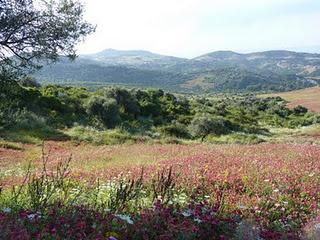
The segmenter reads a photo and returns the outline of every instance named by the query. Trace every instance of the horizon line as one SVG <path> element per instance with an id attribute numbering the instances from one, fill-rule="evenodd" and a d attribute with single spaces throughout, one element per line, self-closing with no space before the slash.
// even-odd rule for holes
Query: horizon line
<path id="1" fill-rule="evenodd" d="M 293 50 L 295 48 L 279 49 L 259 50 L 255 51 L 253 50 L 249 51 L 245 50 L 217 50 L 210 51 L 193 57 L 184 57 L 176 56 L 172 54 L 165 54 L 147 50 L 145 49 L 124 49 L 110 48 L 106 48 L 99 51 L 97 51 L 89 53 L 81 53 L 77 54 L 78 56 L 82 55 L 83 56 L 88 55 L 92 55 L 100 53 L 106 51 L 111 50 L 124 52 L 137 51 L 146 52 L 150 53 L 164 56 L 180 58 L 185 59 L 192 59 L 203 56 L 209 54 L 219 52 L 231 52 L 242 55 L 258 53 L 271 52 L 283 51 L 284 52 L 305 53 L 308 54 L 320 54 L 320 49 L 316 51 Z"/>

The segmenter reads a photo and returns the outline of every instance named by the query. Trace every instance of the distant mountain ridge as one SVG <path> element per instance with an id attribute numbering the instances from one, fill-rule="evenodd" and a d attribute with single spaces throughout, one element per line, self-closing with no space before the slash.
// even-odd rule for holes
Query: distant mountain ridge
<path id="1" fill-rule="evenodd" d="M 107 49 L 98 53 L 85 55 L 80 55 L 78 59 L 72 62 L 62 59 L 62 61 L 50 66 L 46 66 L 34 76 L 38 79 L 50 83 L 60 83 L 90 85 L 94 83 L 98 86 L 107 85 L 119 85 L 145 87 L 154 87 L 177 91 L 204 92 L 202 91 L 222 92 L 253 91 L 285 91 L 314 86 L 320 81 L 320 54 L 308 53 L 303 53 L 281 50 L 268 51 L 243 54 L 231 51 L 219 51 L 208 53 L 192 59 L 181 58 L 162 55 L 142 50 L 134 50 L 128 51 L 111 49 Z"/>
<path id="2" fill-rule="evenodd" d="M 130 50 L 128 51 L 111 49 L 107 49 L 96 54 L 83 55 L 82 57 L 96 61 L 104 65 L 123 65 L 135 67 L 142 67 L 155 69 L 159 68 L 163 68 L 187 61 L 187 59 L 157 54 L 148 51 L 140 50 Z"/>

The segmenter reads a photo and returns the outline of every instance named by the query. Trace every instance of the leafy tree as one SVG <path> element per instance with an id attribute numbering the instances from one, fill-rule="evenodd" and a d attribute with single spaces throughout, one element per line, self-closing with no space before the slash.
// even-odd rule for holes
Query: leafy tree
<path id="1" fill-rule="evenodd" d="M 52 61 L 58 60 L 59 55 L 65 55 L 72 59 L 75 57 L 75 50 L 74 46 L 87 35 L 94 31 L 94 27 L 83 19 L 83 6 L 78 0 L 0 0 L 0 62 L 1 70 L 8 69 L 14 69 L 20 72 L 26 69 L 32 69 L 40 67 L 43 60 Z"/>
<path id="2" fill-rule="evenodd" d="M 87 113 L 90 115 L 95 117 L 100 121 L 106 126 L 109 128 L 113 128 L 114 127 L 118 124 L 120 120 L 119 113 L 119 108 L 116 101 L 114 99 L 102 97 L 103 96 L 94 96 L 89 99 L 87 106 Z"/>
<path id="3" fill-rule="evenodd" d="M 159 99 L 163 94 L 162 95 L 163 92 L 155 90 L 149 90 L 145 91 L 139 90 L 137 91 L 136 92 L 136 97 L 138 101 L 141 112 L 141 115 L 145 117 L 153 117 L 151 118 L 160 117 L 162 114 L 162 110 Z"/>
<path id="4" fill-rule="evenodd" d="M 120 110 L 121 114 L 124 118 L 129 119 L 136 118 L 139 113 L 140 113 L 140 109 L 136 98 L 133 93 L 125 89 L 121 88 L 107 88 L 106 90 L 105 88 L 103 94 L 108 98 L 112 98 L 116 100 L 117 104 L 120 106 Z"/>
<path id="5" fill-rule="evenodd" d="M 202 142 L 207 135 L 211 134 L 220 135 L 228 133 L 230 131 L 229 128 L 230 123 L 226 120 L 221 117 L 213 117 L 209 115 L 199 115 L 201 116 L 196 116 L 192 121 L 190 125 L 190 129 L 194 136 L 197 137 L 201 137 Z"/>

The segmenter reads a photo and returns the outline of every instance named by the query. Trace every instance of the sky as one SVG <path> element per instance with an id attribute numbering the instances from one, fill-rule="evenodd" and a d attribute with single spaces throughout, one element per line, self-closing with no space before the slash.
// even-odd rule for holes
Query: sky
<path id="1" fill-rule="evenodd" d="M 124 50 L 146 50 L 157 53 L 167 55 L 190 58 L 213 51 L 224 50 L 230 50 L 244 53 L 248 52 L 280 49 L 311 52 L 320 52 L 320 0 L 81 0 L 85 5 L 85 18 L 90 22 L 97 25 L 97 30 L 78 46 L 78 53 L 85 54 L 97 52 L 109 48 Z"/>

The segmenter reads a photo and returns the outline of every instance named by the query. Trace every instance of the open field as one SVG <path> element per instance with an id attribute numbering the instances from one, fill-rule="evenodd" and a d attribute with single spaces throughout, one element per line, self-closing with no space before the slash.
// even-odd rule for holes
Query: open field
<path id="1" fill-rule="evenodd" d="M 47 231 L 60 231 L 59 236 L 78 234 L 85 236 L 89 232 L 79 229 L 67 228 L 63 225 L 52 228 L 49 221 L 61 221 L 54 218 L 67 219 L 63 221 L 74 221 L 72 216 L 78 217 L 81 223 L 82 213 L 89 219 L 91 212 L 86 212 L 96 200 L 100 210 L 106 207 L 100 201 L 108 196 L 113 199 L 108 186 L 112 183 L 120 195 L 123 191 L 138 191 L 139 195 L 132 200 L 123 200 L 126 208 L 117 205 L 116 209 L 130 213 L 135 225 L 127 215 L 107 215 L 108 220 L 98 220 L 95 224 L 99 226 L 105 221 L 117 221 L 116 225 L 103 225 L 103 231 L 112 236 L 124 236 L 123 239 L 130 239 L 131 234 L 139 234 L 140 224 L 147 224 L 142 221 L 156 221 L 158 214 L 165 214 L 160 217 L 162 222 L 171 207 L 160 206 L 156 212 L 145 210 L 139 216 L 137 209 L 149 209 L 153 206 L 149 191 L 165 191 L 164 199 L 170 199 L 183 207 L 189 206 L 187 210 L 176 208 L 183 213 L 171 212 L 172 223 L 160 230 L 159 234 L 167 231 L 168 236 L 175 237 L 173 230 L 179 222 L 191 221 L 188 226 L 193 226 L 200 239 L 207 239 L 208 229 L 203 224 L 209 224 L 213 235 L 217 228 L 225 234 L 245 234 L 239 224 L 234 230 L 221 228 L 221 224 L 232 226 L 238 221 L 231 217 L 234 213 L 257 223 L 256 227 L 250 224 L 246 227 L 250 234 L 257 234 L 263 239 L 299 239 L 308 235 L 319 217 L 320 191 L 320 145 L 307 143 L 265 143 L 252 145 L 192 143 L 186 144 L 161 144 L 141 143 L 106 146 L 66 141 L 47 141 L 43 145 L 8 143 L 2 143 L 0 150 L 0 182 L 3 188 L 9 190 L 11 186 L 22 182 L 28 171 L 41 177 L 44 161 L 48 172 L 55 171 L 60 162 L 64 162 L 71 158 L 69 176 L 76 181 L 76 185 L 65 180 L 61 190 L 58 186 L 56 192 L 66 191 L 69 199 L 73 191 L 84 184 L 91 186 L 77 196 L 77 205 L 87 205 L 85 209 L 73 208 L 72 213 L 67 209 L 62 212 L 49 208 L 53 205 L 45 205 L 49 215 L 43 220 L 29 221 L 33 229 L 39 224 L 48 224 Z M 18 231 L 13 225 L 19 226 L 24 217 L 34 216 L 34 213 L 19 212 L 21 220 L 0 212 L 0 218 L 4 231 Z M 196 219 L 201 219 L 199 223 L 192 221 L 184 211 L 193 212 L 197 206 L 212 207 Z M 133 189 L 122 186 L 121 184 L 134 184 L 126 179 L 139 179 L 143 167 L 144 191 L 137 184 Z M 42 192 L 47 187 L 37 180 L 32 180 L 26 191 L 27 196 L 32 193 L 29 188 Z M 319 138 L 313 128 L 313 132 L 304 131 L 299 137 Z M 101 234 L 86 220 L 84 223 L 94 236 Z M 190 234 L 182 225 L 177 225 L 180 235 Z M 127 230 L 121 234 L 114 232 L 114 226 L 121 226 Z M 148 231 L 155 232 L 158 222 L 153 222 Z M 16 203 L 26 204 L 24 197 Z M 41 194 L 38 200 L 41 207 L 43 195 Z M 70 222 L 69 226 L 78 226 L 79 223 Z M 231 239 L 230 237 L 218 237 L 212 239 Z M 172 176 L 166 175 L 172 166 Z M 118 217 L 125 219 L 121 222 L 113 219 Z M 0 205 L 5 203 L 5 196 Z M 54 216 L 49 211 L 54 211 Z M 226 219 L 222 216 L 230 216 Z M 253 229 L 259 229 L 252 233 Z"/>
<path id="2" fill-rule="evenodd" d="M 18 98 L 12 88 L 14 102 L 23 104 L 31 110 L 25 111 L 3 104 L 1 113 L 0 156 L 0 239 L 156 239 L 253 239 L 306 239 L 307 235 L 314 236 L 313 232 L 319 221 L 320 191 L 320 119 L 318 114 L 299 109 L 290 110 L 282 99 L 274 98 L 267 99 L 245 96 L 213 98 L 193 98 L 181 99 L 159 90 L 133 92 L 123 89 L 105 89 L 97 95 L 84 89 L 49 86 L 43 89 L 34 90 L 16 86 L 22 92 Z"/>
<path id="3" fill-rule="evenodd" d="M 87 144 L 75 144 L 71 142 L 61 142 L 49 141 L 44 144 L 45 158 L 48 158 L 48 167 L 53 169 L 57 163 L 71 157 L 71 167 L 73 176 L 84 178 L 100 178 L 106 180 L 121 174 L 138 174 L 143 166 L 146 170 L 145 175 L 151 175 L 159 168 L 173 166 L 176 173 L 183 173 L 183 178 L 190 177 L 187 181 L 194 180 L 198 173 L 205 171 L 210 178 L 236 177 L 237 178 L 259 176 L 263 178 L 275 179 L 283 174 L 293 174 L 297 177 L 309 173 L 320 171 L 320 146 L 307 144 L 279 144 L 269 143 L 253 145 L 242 145 L 232 144 L 220 145 L 195 143 L 191 144 L 128 144 L 109 146 L 98 146 Z M 30 162 L 33 171 L 42 170 L 42 145 L 22 145 L 23 150 L 0 148 L 2 184 L 11 185 L 11 180 L 16 180 L 23 176 L 25 170 Z"/>
<path id="4" fill-rule="evenodd" d="M 312 87 L 314 88 L 309 88 L 300 90 L 287 92 L 283 93 L 278 93 L 262 95 L 264 97 L 272 97 L 279 96 L 283 98 L 288 101 L 289 101 L 288 106 L 291 108 L 301 105 L 306 107 L 312 111 L 316 112 L 320 112 L 320 87 Z"/>

